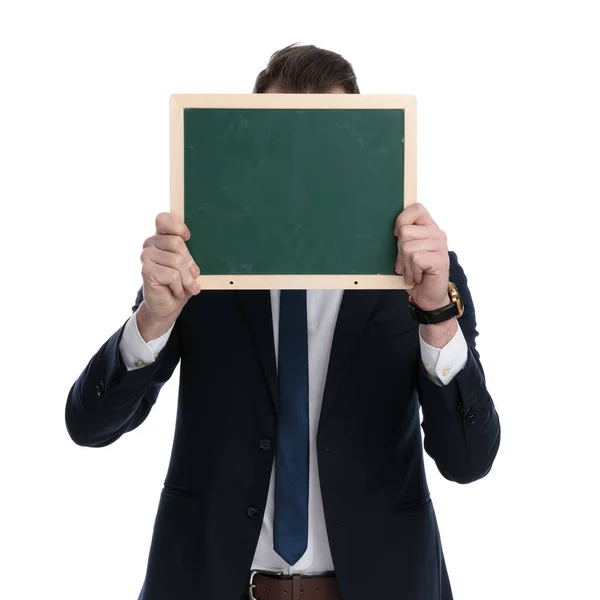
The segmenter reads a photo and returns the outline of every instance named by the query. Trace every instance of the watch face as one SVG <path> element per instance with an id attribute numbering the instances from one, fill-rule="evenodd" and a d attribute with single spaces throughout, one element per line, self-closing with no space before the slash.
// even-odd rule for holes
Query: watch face
<path id="1" fill-rule="evenodd" d="M 456 304 L 458 311 L 458 318 L 463 314 L 464 309 L 461 297 L 455 285 L 450 282 L 449 285 L 449 295 L 452 302 Z"/>

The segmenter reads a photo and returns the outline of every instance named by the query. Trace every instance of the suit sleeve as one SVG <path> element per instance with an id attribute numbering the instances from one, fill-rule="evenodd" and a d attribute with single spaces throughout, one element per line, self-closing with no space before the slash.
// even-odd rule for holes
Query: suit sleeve
<path id="1" fill-rule="evenodd" d="M 125 325 L 125 323 L 108 339 L 90 361 L 73 385 L 67 397 L 65 416 L 67 430 L 72 440 L 80 446 L 103 447 L 113 443 L 125 433 L 133 430 L 145 420 L 154 404 L 161 388 L 168 381 L 179 361 L 179 320 L 177 320 L 166 345 L 155 361 L 145 367 L 129 371 L 125 365 L 119 348 Z M 143 300 L 141 287 L 131 311 L 135 312 Z"/>
<path id="2" fill-rule="evenodd" d="M 467 362 L 460 372 L 446 386 L 438 386 L 429 376 L 420 360 L 417 384 L 419 399 L 423 413 L 424 449 L 435 462 L 441 474 L 447 479 L 464 484 L 475 481 L 485 476 L 491 468 L 499 447 L 501 434 L 499 418 L 492 399 L 487 389 L 485 376 L 476 346 L 477 329 L 475 311 L 466 276 L 454 252 L 450 252 L 450 280 L 457 286 L 463 301 L 464 311 L 458 322 L 467 342 L 468 350 Z"/>

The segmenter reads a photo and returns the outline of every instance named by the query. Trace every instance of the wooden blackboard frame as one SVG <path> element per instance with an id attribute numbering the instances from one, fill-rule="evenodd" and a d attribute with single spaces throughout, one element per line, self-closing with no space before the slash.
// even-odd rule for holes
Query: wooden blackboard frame
<path id="1" fill-rule="evenodd" d="M 416 98 L 412 95 L 317 94 L 176 94 L 170 97 L 170 211 L 185 221 L 184 206 L 184 110 L 190 108 L 253 109 L 354 109 L 374 110 L 381 109 L 402 109 L 404 113 L 404 207 L 416 202 Z M 203 289 L 410 289 L 401 275 L 295 275 L 291 274 L 271 275 L 201 275 L 199 280 Z"/>

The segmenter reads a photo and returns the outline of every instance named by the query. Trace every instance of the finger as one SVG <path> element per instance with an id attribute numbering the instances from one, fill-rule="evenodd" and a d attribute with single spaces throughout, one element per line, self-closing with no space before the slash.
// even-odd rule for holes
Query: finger
<path id="1" fill-rule="evenodd" d="M 197 277 L 200 270 L 190 253 L 188 248 L 181 236 L 175 235 L 155 234 L 146 240 L 143 245 L 144 248 L 153 246 L 159 249 L 182 255 L 186 260 L 190 270 L 194 271 L 196 268 L 198 272 L 195 276 Z"/>
<path id="2" fill-rule="evenodd" d="M 432 275 L 440 274 L 449 269 L 449 259 L 446 245 L 432 249 L 434 250 L 421 249 L 410 252 L 409 262 L 417 284 L 422 282 L 422 278 L 426 272 Z"/>
<path id="3" fill-rule="evenodd" d="M 445 251 L 446 247 L 446 241 L 442 238 L 434 238 L 420 239 L 404 241 L 399 238 L 398 243 L 398 256 L 397 265 L 402 264 L 405 271 L 405 278 L 407 278 L 407 283 L 412 284 L 417 284 L 421 283 L 424 269 L 420 262 L 413 259 L 413 255 L 416 253 L 436 252 Z"/>
<path id="4" fill-rule="evenodd" d="M 400 227 L 406 225 L 411 225 L 415 224 L 420 225 L 434 225 L 435 223 L 431 216 L 422 204 L 418 203 L 414 203 L 406 207 L 397 218 L 396 223 L 396 227 Z"/>
<path id="5" fill-rule="evenodd" d="M 405 256 L 400 252 L 399 252 L 397 257 L 395 269 L 396 273 L 404 276 L 405 282 L 408 285 L 413 285 L 414 281 L 412 269 L 409 261 L 407 261 Z"/>
<path id="6" fill-rule="evenodd" d="M 172 213 L 166 212 L 158 214 L 155 221 L 156 233 L 159 234 L 168 234 L 182 237 L 185 241 L 189 240 L 191 234 L 188 228 L 180 217 Z"/>
<path id="7" fill-rule="evenodd" d="M 414 284 L 417 285 L 421 283 L 423 279 L 423 269 L 420 265 L 418 260 L 415 259 L 423 253 L 417 252 L 411 254 L 408 260 L 411 270 Z"/>
<path id="8" fill-rule="evenodd" d="M 444 250 L 446 242 L 440 238 L 429 238 L 425 239 L 401 240 L 398 241 L 398 250 L 400 254 L 406 257 L 411 255 L 412 253 L 420 251 L 432 251 L 432 252 Z"/>
<path id="9" fill-rule="evenodd" d="M 427 238 L 438 239 L 445 239 L 446 235 L 436 224 L 430 225 L 418 225 L 413 224 L 409 225 L 396 226 L 393 234 L 401 240 L 423 239 Z"/>
<path id="10" fill-rule="evenodd" d="M 399 272 L 398 267 L 404 263 L 403 256 L 407 256 L 411 250 L 422 249 L 435 249 L 441 246 L 447 242 L 446 234 L 436 226 L 405 225 L 401 227 L 399 233 L 397 241 L 398 256 L 396 272 Z M 418 243 L 415 245 L 406 245 L 414 241 Z M 406 268 L 411 272 L 410 262 Z M 418 242 L 424 242 L 420 245 Z M 432 240 L 431 244 L 428 240 Z"/>
<path id="11" fill-rule="evenodd" d="M 414 279 L 413 272 L 409 261 L 404 260 L 403 263 L 403 272 L 405 281 L 407 285 L 412 286 L 413 286 L 415 282 Z"/>
<path id="12" fill-rule="evenodd" d="M 176 270 L 179 274 L 181 283 L 190 293 L 194 294 L 199 291 L 199 286 L 194 275 L 190 269 L 186 258 L 180 254 L 160 249 L 153 246 L 149 246 L 142 251 L 143 262 L 150 261 L 162 266 Z"/>
<path id="13" fill-rule="evenodd" d="M 414 274 L 416 284 L 420 284 L 422 281 L 424 273 L 434 270 L 434 267 L 437 263 L 437 252 L 425 251 L 418 251 L 413 253 L 412 253 L 409 260 Z"/>
<path id="14" fill-rule="evenodd" d="M 142 275 L 145 280 L 151 283 L 159 284 L 170 288 L 175 297 L 182 299 L 186 298 L 187 294 L 182 284 L 180 275 L 177 270 L 155 263 L 152 261 L 146 261 L 142 267 Z"/>
<path id="15" fill-rule="evenodd" d="M 434 254 L 440 251 L 443 245 L 442 241 L 429 238 L 424 240 L 412 240 L 401 243 L 401 250 L 404 262 L 408 265 L 407 268 L 411 274 L 411 284 L 417 285 L 422 282 L 425 269 L 425 265 L 422 262 L 422 257 L 428 254 Z"/>

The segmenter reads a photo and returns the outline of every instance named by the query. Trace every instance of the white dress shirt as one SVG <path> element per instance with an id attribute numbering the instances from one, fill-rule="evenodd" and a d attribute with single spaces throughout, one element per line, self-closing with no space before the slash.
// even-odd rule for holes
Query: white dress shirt
<path id="1" fill-rule="evenodd" d="M 317 430 L 334 332 L 344 290 L 307 290 L 308 353 L 309 371 L 309 433 L 310 437 L 308 542 L 306 552 L 294 566 L 289 565 L 273 550 L 274 494 L 275 468 L 271 473 L 271 479 L 262 527 L 252 567 L 254 569 L 279 570 L 288 574 L 299 572 L 306 574 L 317 574 L 334 570 L 327 533 L 321 494 L 317 458 Z M 467 343 L 459 325 L 456 335 L 444 348 L 438 349 L 429 345 L 420 337 L 421 359 L 431 379 L 439 385 L 447 385 L 466 364 L 468 353 Z M 126 323 L 120 345 L 120 351 L 127 370 L 139 369 L 153 362 L 166 344 L 172 329 L 159 338 L 146 343 L 140 335 L 135 314 Z M 271 299 L 276 360 L 278 360 L 279 304 L 280 290 L 271 290 Z"/>

